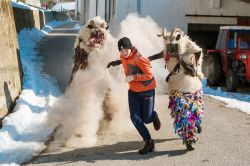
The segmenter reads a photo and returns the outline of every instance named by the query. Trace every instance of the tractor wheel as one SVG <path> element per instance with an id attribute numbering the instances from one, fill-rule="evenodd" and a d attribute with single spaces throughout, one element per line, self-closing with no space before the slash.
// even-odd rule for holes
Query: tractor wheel
<path id="1" fill-rule="evenodd" d="M 207 59 L 203 59 L 207 62 L 205 62 L 207 67 L 206 70 L 207 70 L 206 74 L 207 72 L 207 84 L 211 86 L 214 86 L 218 85 L 221 79 L 220 76 L 221 78 L 222 73 L 222 69 L 220 63 L 220 58 L 219 56 L 215 54 L 210 54 L 212 55 L 207 55 L 209 56 L 205 58 Z"/>
<path id="2" fill-rule="evenodd" d="M 229 70 L 226 77 L 226 86 L 228 91 L 233 92 L 237 90 L 238 84 L 238 77 L 236 73 L 237 72 L 232 71 L 234 70 L 229 69 Z"/>

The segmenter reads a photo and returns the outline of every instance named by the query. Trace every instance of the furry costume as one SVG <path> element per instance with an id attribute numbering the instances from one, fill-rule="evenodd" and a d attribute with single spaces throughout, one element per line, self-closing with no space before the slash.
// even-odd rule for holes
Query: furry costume
<path id="1" fill-rule="evenodd" d="M 95 51 L 100 50 L 104 47 L 103 46 L 107 39 L 108 31 L 108 26 L 107 24 L 101 17 L 97 16 L 92 19 L 87 21 L 86 25 L 80 31 L 75 41 L 74 46 L 75 53 L 74 58 L 74 63 L 70 81 L 70 83 L 72 82 L 75 74 L 79 69 L 84 70 L 88 67 L 89 63 L 89 55 Z M 108 88 L 105 94 L 105 98 L 103 102 L 104 118 L 104 119 L 109 121 L 112 120 L 113 114 L 113 112 L 110 112 L 110 100 L 110 96 L 111 90 L 112 89 Z M 96 60 L 99 61 L 98 57 Z"/>
<path id="2" fill-rule="evenodd" d="M 175 130 L 183 140 L 183 144 L 187 144 L 187 148 L 193 145 L 197 141 L 196 132 L 201 133 L 201 120 L 203 113 L 204 108 L 203 107 L 202 95 L 203 95 L 202 89 L 202 85 L 201 80 L 203 79 L 202 68 L 202 49 L 193 42 L 180 29 L 175 28 L 171 32 L 167 32 L 165 29 L 159 37 L 162 36 L 164 40 L 165 49 L 162 53 L 149 57 L 151 59 L 156 59 L 163 56 L 166 62 L 167 67 L 170 73 L 167 79 L 168 83 L 169 101 L 169 107 L 171 110 L 171 115 L 175 120 L 173 125 Z"/>
<path id="3" fill-rule="evenodd" d="M 95 49 L 101 48 L 104 43 L 106 39 L 108 26 L 106 22 L 102 19 L 99 17 L 95 17 L 92 19 L 87 21 L 85 27 L 81 29 L 75 41 L 74 46 L 75 55 L 74 56 L 74 63 L 70 81 L 70 83 L 72 82 L 75 72 L 80 69 L 84 69 L 83 70 L 87 67 L 88 63 L 88 57 L 90 53 L 91 52 Z"/>

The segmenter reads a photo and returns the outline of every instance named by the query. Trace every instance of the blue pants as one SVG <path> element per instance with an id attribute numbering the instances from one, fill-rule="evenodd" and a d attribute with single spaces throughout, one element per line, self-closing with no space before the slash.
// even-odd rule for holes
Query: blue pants
<path id="1" fill-rule="evenodd" d="M 152 122 L 154 120 L 156 113 L 154 110 L 155 94 L 155 89 L 143 92 L 134 92 L 130 90 L 128 92 L 128 99 L 129 103 L 130 117 L 135 127 L 142 137 L 144 141 L 151 139 L 151 136 L 149 132 L 144 123 L 148 124 Z"/>

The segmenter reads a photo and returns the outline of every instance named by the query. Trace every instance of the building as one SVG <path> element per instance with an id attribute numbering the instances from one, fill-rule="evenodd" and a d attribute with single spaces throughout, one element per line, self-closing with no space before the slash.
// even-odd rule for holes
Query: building
<path id="1" fill-rule="evenodd" d="M 67 12 L 70 17 L 73 18 L 75 17 L 75 11 L 76 3 L 74 2 L 59 2 L 57 3 L 53 6 L 51 10 L 54 11 L 63 12 Z"/>
<path id="2" fill-rule="evenodd" d="M 78 18 L 83 25 L 86 21 L 95 16 L 100 16 L 106 20 L 108 22 L 110 22 L 111 18 L 115 15 L 116 0 L 76 0 L 76 14 L 75 12 L 76 18 Z"/>
<path id="3" fill-rule="evenodd" d="M 26 4 L 37 7 L 41 7 L 41 0 L 19 0 L 20 1 Z M 18 1 L 18 0 L 17 0 L 17 1 Z"/>
<path id="4" fill-rule="evenodd" d="M 209 49 L 214 48 L 217 40 L 218 31 L 220 26 L 225 25 L 250 25 L 250 0 L 180 0 L 176 1 L 170 0 L 159 0 L 155 1 L 147 0 L 141 0 L 140 5 L 140 15 L 145 16 L 149 15 L 157 22 L 159 26 L 164 27 L 171 29 L 175 27 L 178 27 L 185 31 L 189 36 L 205 49 Z"/>
<path id="5" fill-rule="evenodd" d="M 117 25 L 130 13 L 137 12 L 141 17 L 150 16 L 160 27 L 170 29 L 177 27 L 181 28 L 184 31 L 194 40 L 205 49 L 214 48 L 220 26 L 225 25 L 250 25 L 250 0 L 177 0 L 179 1 L 171 0 L 102 0 L 77 0 L 77 9 L 80 20 L 83 24 L 90 18 L 99 15 L 106 19 L 107 22 Z"/>

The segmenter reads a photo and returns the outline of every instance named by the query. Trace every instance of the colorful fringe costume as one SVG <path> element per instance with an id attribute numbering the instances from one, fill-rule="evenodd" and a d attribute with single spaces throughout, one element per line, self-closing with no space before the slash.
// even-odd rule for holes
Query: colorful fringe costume
<path id="1" fill-rule="evenodd" d="M 168 108 L 172 109 L 171 110 L 171 117 L 175 119 L 173 124 L 175 132 L 176 133 L 177 132 L 179 136 L 183 139 L 183 144 L 188 144 L 186 143 L 194 144 L 197 140 L 197 138 L 196 133 L 200 133 L 201 131 L 201 119 L 203 115 L 203 109 L 204 111 L 202 98 L 203 92 L 202 90 L 199 90 L 194 93 L 184 93 L 176 91 L 174 95 L 173 96 L 169 96 L 169 104 Z"/>

